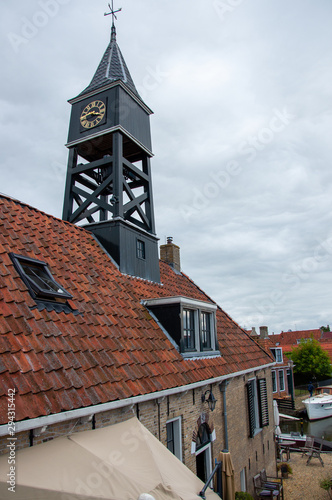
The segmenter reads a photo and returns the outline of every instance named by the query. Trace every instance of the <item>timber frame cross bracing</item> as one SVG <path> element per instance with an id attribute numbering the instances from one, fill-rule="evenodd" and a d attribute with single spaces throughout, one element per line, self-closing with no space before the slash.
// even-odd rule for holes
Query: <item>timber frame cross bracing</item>
<path id="1" fill-rule="evenodd" d="M 106 221 L 111 219 L 118 218 L 128 221 L 150 233 L 155 233 L 152 197 L 152 191 L 150 169 L 150 160 L 148 156 L 142 153 L 141 168 L 128 161 L 123 155 L 123 139 L 121 134 L 118 132 L 113 135 L 113 143 L 112 154 L 88 163 L 78 163 L 78 156 L 76 148 L 72 148 L 69 155 L 63 218 L 72 223 L 86 222 L 90 223 Z"/>

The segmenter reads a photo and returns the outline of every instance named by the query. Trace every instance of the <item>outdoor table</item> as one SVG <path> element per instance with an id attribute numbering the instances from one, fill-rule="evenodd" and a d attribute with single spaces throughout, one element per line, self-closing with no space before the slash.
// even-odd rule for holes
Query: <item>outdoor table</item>
<path id="1" fill-rule="evenodd" d="M 281 441 L 283 440 L 279 441 L 279 445 L 283 448 L 285 449 L 286 453 L 287 461 L 291 460 L 290 459 L 290 448 L 297 443 L 294 441 L 286 440 L 288 441 Z"/>

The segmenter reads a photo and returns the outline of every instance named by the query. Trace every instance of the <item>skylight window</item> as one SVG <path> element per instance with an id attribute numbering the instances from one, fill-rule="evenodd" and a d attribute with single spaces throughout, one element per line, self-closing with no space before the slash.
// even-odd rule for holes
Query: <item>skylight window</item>
<path id="1" fill-rule="evenodd" d="M 72 298 L 72 295 L 67 292 L 60 284 L 56 282 L 49 269 L 47 263 L 27 257 L 15 254 L 10 254 L 11 258 L 18 273 L 28 288 L 31 295 L 35 299 L 65 302 L 68 299 Z"/>

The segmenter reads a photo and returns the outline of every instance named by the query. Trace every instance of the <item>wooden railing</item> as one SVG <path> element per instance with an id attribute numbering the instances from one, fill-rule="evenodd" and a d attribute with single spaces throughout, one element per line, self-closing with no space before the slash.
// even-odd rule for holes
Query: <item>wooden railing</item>
<path id="1" fill-rule="evenodd" d="M 279 411 L 280 410 L 284 409 L 295 410 L 295 405 L 294 400 L 290 399 L 276 399 Z"/>

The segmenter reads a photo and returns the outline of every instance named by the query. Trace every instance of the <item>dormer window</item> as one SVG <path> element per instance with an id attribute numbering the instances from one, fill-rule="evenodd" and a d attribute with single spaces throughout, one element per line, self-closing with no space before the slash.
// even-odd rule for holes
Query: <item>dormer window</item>
<path id="1" fill-rule="evenodd" d="M 72 298 L 72 295 L 67 292 L 60 284 L 56 282 L 49 269 L 47 263 L 27 257 L 15 254 L 9 254 L 21 278 L 27 286 L 31 296 L 35 299 L 60 302 L 66 302 L 66 300 Z"/>
<path id="2" fill-rule="evenodd" d="M 144 303 L 155 317 L 166 333 L 182 354 L 185 357 L 220 355 L 217 344 L 216 333 L 216 317 L 215 313 L 217 308 L 215 304 L 184 297 L 169 297 L 149 300 Z"/>
<path id="3" fill-rule="evenodd" d="M 270 348 L 271 352 L 272 353 L 274 357 L 276 362 L 278 363 L 282 363 L 283 361 L 282 352 L 282 348 Z"/>

